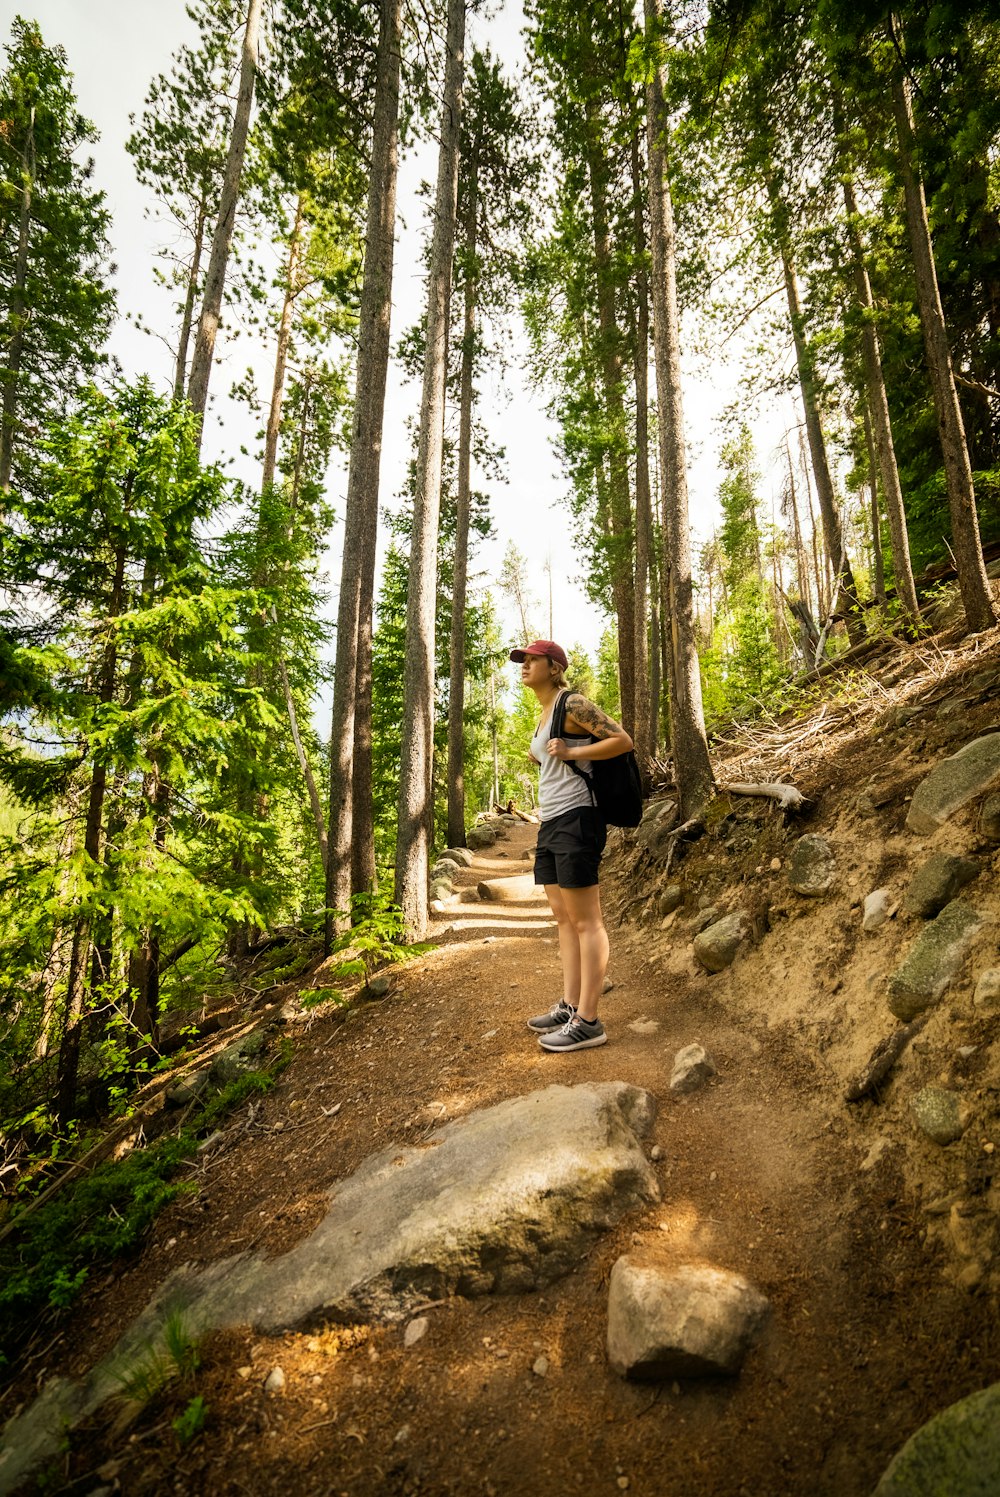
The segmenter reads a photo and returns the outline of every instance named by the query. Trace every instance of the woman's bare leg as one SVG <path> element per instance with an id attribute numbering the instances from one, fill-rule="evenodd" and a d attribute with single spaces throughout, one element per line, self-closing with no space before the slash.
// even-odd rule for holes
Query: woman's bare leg
<path id="1" fill-rule="evenodd" d="M 563 980 L 563 1000 L 574 1008 L 578 1008 L 581 988 L 581 955 L 579 938 L 563 898 L 565 892 L 556 884 L 548 884 L 543 887 L 557 925 Z"/>
<path id="2" fill-rule="evenodd" d="M 583 888 L 559 888 L 558 892 L 576 943 L 579 965 L 579 1000 L 576 1006 L 581 1017 L 589 1021 L 596 1018 L 609 958 L 609 942 L 604 925 L 600 901 L 599 885 Z M 562 924 L 560 924 L 560 948 L 563 949 Z"/>

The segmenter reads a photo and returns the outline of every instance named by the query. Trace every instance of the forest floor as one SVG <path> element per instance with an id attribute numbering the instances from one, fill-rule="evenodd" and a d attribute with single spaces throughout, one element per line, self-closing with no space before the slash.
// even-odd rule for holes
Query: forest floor
<path id="1" fill-rule="evenodd" d="M 919 1191 L 874 1103 L 848 1108 L 803 1005 L 822 1011 L 839 984 L 824 978 L 789 1008 L 791 950 L 809 945 L 813 973 L 836 972 L 842 907 L 832 905 L 812 931 L 796 923 L 720 979 L 700 974 L 684 952 L 660 958 L 670 935 L 616 918 L 629 896 L 626 856 L 610 854 L 605 883 L 614 985 L 601 1005 L 611 1043 L 570 1057 L 543 1053 L 524 1021 L 559 995 L 556 932 L 544 906 L 461 903 L 435 919 L 437 949 L 397 971 L 395 992 L 340 1016 L 319 1013 L 293 1028 L 296 1055 L 274 1090 L 230 1126 L 223 1150 L 199 1166 L 197 1195 L 173 1203 L 158 1219 L 140 1256 L 90 1287 L 60 1344 L 35 1359 L 32 1376 L 82 1375 L 113 1345 L 170 1269 L 255 1247 L 277 1255 L 302 1238 L 324 1215 L 329 1188 L 382 1146 L 418 1142 L 443 1121 L 555 1082 L 624 1081 L 649 1089 L 660 1105 L 647 1149 L 659 1144 L 662 1203 L 624 1219 L 570 1275 L 541 1293 L 434 1304 L 423 1340 L 404 1348 L 404 1325 L 343 1327 L 273 1338 L 233 1331 L 208 1339 L 191 1385 L 175 1388 L 129 1429 L 110 1432 L 106 1415 L 77 1432 L 47 1491 L 147 1494 L 486 1494 L 492 1497 L 628 1491 L 638 1497 L 675 1491 L 697 1497 L 863 1497 L 913 1430 L 944 1406 L 1000 1377 L 1000 1324 L 994 1291 L 960 1289 L 927 1229 Z M 774 1314 L 734 1380 L 632 1385 L 611 1373 L 605 1353 L 607 1278 L 618 1255 L 638 1247 L 668 1261 L 702 1260 L 743 1273 L 767 1295 Z M 885 770 L 889 755 L 870 720 L 861 735 L 849 713 L 840 747 L 808 788 L 832 824 L 868 770 Z M 535 828 L 521 824 L 459 877 L 460 885 L 526 871 Z M 666 1086 L 676 1050 L 698 1039 L 713 1053 L 719 1075 L 691 1098 L 672 1098 Z M 205 1430 L 181 1448 L 170 1425 L 194 1393 L 206 1402 Z M 284 1390 L 266 1395 L 264 1380 L 280 1367 Z"/>

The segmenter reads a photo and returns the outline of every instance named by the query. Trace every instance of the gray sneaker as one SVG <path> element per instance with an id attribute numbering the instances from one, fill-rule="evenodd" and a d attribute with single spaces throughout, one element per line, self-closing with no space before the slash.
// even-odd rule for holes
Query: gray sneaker
<path id="1" fill-rule="evenodd" d="M 540 1034 L 548 1033 L 562 1028 L 576 1015 L 576 1009 L 565 1001 L 561 999 L 547 1012 L 531 1018 L 526 1022 L 530 1030 Z"/>
<path id="2" fill-rule="evenodd" d="M 571 1019 L 556 1031 L 541 1035 L 539 1042 L 540 1046 L 547 1051 L 562 1053 L 576 1050 L 601 1046 L 607 1043 L 608 1037 L 600 1020 L 587 1021 L 575 1013 Z"/>

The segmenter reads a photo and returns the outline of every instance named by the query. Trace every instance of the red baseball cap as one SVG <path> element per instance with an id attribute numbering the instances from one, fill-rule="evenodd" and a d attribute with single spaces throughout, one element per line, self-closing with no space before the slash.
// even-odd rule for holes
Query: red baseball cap
<path id="1" fill-rule="evenodd" d="M 528 656 L 547 657 L 559 664 L 565 670 L 568 666 L 568 660 L 565 652 L 556 642 L 549 640 L 537 640 L 523 647 L 512 649 L 509 656 L 510 660 L 520 664 Z"/>

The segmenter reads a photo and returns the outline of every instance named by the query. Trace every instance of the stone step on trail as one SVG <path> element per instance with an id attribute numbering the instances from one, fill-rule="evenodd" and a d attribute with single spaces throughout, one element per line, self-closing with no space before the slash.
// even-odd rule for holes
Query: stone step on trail
<path id="1" fill-rule="evenodd" d="M 534 884 L 533 873 L 480 881 L 477 887 L 480 898 L 485 901 L 501 903 L 547 903 L 543 886 Z"/>

